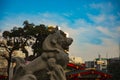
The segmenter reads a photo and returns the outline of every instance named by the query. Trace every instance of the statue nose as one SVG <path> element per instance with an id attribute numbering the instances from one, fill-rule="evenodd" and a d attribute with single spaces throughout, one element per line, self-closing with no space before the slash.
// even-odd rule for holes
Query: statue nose
<path id="1" fill-rule="evenodd" d="M 71 42 L 73 42 L 73 40 L 74 39 L 70 38 Z"/>
<path id="2" fill-rule="evenodd" d="M 68 45 L 72 45 L 70 44 L 74 41 L 73 40 L 72 38 L 67 38 L 67 41 Z"/>

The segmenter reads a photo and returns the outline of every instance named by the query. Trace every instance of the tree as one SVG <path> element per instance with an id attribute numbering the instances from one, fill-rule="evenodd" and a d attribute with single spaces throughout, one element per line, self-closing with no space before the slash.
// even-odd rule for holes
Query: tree
<path id="1" fill-rule="evenodd" d="M 44 26 L 46 25 L 42 24 L 38 26 L 35 26 L 34 31 L 35 29 L 35 33 L 36 32 L 34 37 L 36 38 L 36 42 L 35 43 L 32 47 L 34 51 L 34 57 L 36 53 L 38 57 L 39 56 L 40 56 L 43 51 L 42 48 L 42 44 L 45 38 L 49 35 L 49 31 L 48 31 L 47 27 Z"/>
<path id="2" fill-rule="evenodd" d="M 9 36 L 10 38 L 10 32 L 8 31 L 4 31 L 2 35 L 3 37 L 7 39 Z"/>

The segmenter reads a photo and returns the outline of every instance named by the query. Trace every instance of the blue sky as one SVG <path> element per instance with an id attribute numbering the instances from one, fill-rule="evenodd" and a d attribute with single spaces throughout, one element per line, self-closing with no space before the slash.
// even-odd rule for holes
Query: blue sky
<path id="1" fill-rule="evenodd" d="M 97 58 L 100 53 L 102 57 L 106 57 L 106 54 L 108 54 L 108 57 L 114 57 L 118 56 L 118 43 L 120 40 L 120 35 L 119 37 L 120 31 L 120 8 L 119 10 L 120 4 L 120 0 L 53 0 L 55 1 L 47 0 L 0 0 L 0 11 L 1 9 L 0 16 L 0 25 L 1 23 L 0 29 L 3 30 L 9 30 L 13 27 L 15 26 L 19 26 L 23 27 L 22 23 L 23 23 L 24 20 L 29 20 L 30 23 L 33 23 L 32 22 L 38 25 L 41 24 L 51 25 L 55 26 L 56 25 L 60 26 L 62 30 L 69 33 L 69 36 L 73 38 L 75 40 L 74 41 L 70 48 L 70 55 L 78 56 L 82 58 L 84 60 L 93 60 L 96 56 Z"/>

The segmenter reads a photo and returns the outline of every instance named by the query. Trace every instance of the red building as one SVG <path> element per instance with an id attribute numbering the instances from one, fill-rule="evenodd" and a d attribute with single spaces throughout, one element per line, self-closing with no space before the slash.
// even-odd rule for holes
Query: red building
<path id="1" fill-rule="evenodd" d="M 81 65 L 83 66 L 79 65 L 80 66 L 70 63 L 69 62 L 68 67 L 73 68 L 74 69 L 68 72 L 66 72 L 66 74 L 67 80 L 107 80 L 111 78 L 112 76 L 110 74 L 100 71 L 93 69 L 86 70 L 85 67 L 86 66 Z"/>

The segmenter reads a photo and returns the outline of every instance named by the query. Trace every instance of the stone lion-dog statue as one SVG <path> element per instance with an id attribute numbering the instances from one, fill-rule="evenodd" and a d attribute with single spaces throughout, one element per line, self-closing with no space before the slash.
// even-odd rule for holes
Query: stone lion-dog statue
<path id="1" fill-rule="evenodd" d="M 15 70 L 14 71 L 13 77 L 12 80 L 66 80 L 66 79 L 64 71 L 65 66 L 68 64 L 69 58 L 67 52 L 65 50 L 69 49 L 69 47 L 73 41 L 73 39 L 72 38 L 68 38 L 66 37 L 64 32 L 60 30 L 56 29 L 55 31 L 50 34 L 46 37 L 43 43 L 43 46 L 42 47 L 44 51 L 43 52 L 40 56 L 35 59 L 28 64 L 24 64 L 22 60 L 22 62 L 15 62 L 19 65 L 17 65 Z M 37 79 L 36 75 L 33 74 L 38 71 L 43 71 L 41 70 L 46 70 L 46 74 L 50 77 L 47 79 Z"/>

